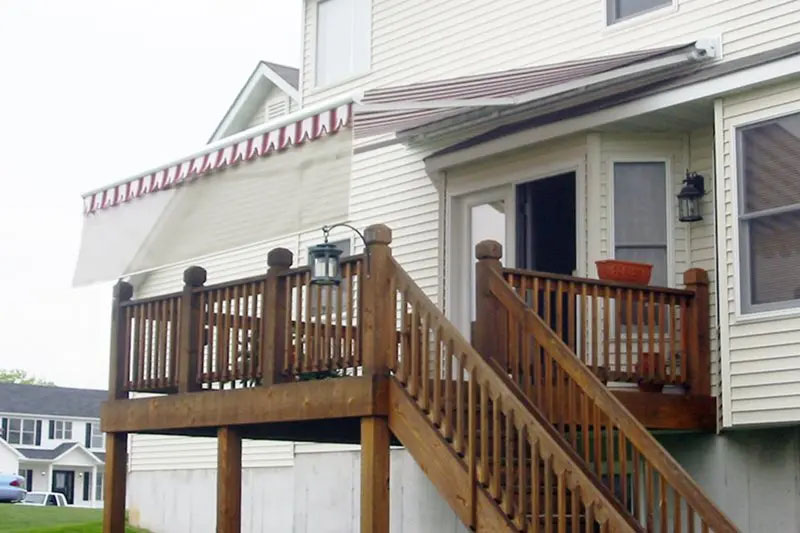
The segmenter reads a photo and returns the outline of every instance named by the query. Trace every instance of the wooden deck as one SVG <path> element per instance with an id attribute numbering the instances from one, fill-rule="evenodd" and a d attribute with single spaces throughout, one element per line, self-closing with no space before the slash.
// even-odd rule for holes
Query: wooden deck
<path id="1" fill-rule="evenodd" d="M 455 504 L 464 523 L 479 531 L 526 531 L 540 502 L 515 499 L 523 491 L 539 494 L 538 483 L 559 483 L 558 505 L 542 513 L 541 520 L 561 528 L 577 519 L 607 531 L 636 531 L 639 525 L 649 529 L 653 510 L 669 489 L 681 498 L 674 512 L 723 532 L 732 530 L 646 429 L 714 430 L 716 423 L 716 400 L 709 393 L 709 368 L 707 280 L 701 272 L 687 274 L 687 290 L 634 286 L 499 268 L 499 246 L 478 247 L 478 318 L 470 345 L 390 256 L 391 231 L 382 225 L 368 228 L 369 255 L 343 259 L 343 280 L 339 288 L 312 286 L 308 267 L 291 269 L 292 254 L 282 249 L 270 251 L 266 275 L 206 287 L 206 272 L 198 266 L 185 270 L 183 291 L 150 299 L 132 300 L 132 287 L 121 281 L 115 288 L 112 321 L 109 398 L 102 408 L 102 428 L 107 434 L 107 471 L 104 531 L 121 532 L 125 514 L 125 485 L 128 433 L 145 433 L 219 437 L 218 532 L 235 532 L 241 528 L 241 438 L 362 444 L 362 531 L 386 533 L 389 525 L 388 452 L 391 443 L 427 450 L 423 435 L 434 430 L 441 455 L 417 459 L 456 473 L 467 481 Z M 661 485 L 657 493 L 640 493 L 648 507 L 629 514 L 633 496 L 612 494 L 602 473 L 639 467 Z M 501 458 L 548 449 L 552 457 L 532 456 L 554 478 L 542 480 Z M 641 392 L 632 383 L 666 383 L 669 392 Z M 570 498 L 570 513 L 561 498 Z M 417 427 L 423 418 L 431 427 Z"/>

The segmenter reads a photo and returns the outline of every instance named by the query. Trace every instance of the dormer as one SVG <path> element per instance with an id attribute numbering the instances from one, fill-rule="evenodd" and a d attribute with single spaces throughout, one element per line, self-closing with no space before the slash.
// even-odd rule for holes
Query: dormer
<path id="1" fill-rule="evenodd" d="M 260 61 L 254 70 L 208 141 L 213 142 L 283 116 L 300 107 L 299 82 L 299 70 L 291 67 L 264 61 Z"/>

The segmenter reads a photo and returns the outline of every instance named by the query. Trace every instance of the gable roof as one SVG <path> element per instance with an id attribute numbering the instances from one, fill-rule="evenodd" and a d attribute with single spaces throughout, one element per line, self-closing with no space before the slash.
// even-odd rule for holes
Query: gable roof
<path id="1" fill-rule="evenodd" d="M 292 67 L 264 61 L 260 61 L 257 65 L 217 126 L 208 142 L 215 141 L 244 129 L 258 106 L 272 89 L 276 88 L 286 94 L 299 105 L 300 100 L 299 89 L 299 70 Z"/>
<path id="2" fill-rule="evenodd" d="M 0 412 L 12 413 L 81 417 L 88 418 L 100 418 L 100 404 L 107 399 L 108 393 L 103 390 L 81 389 L 50 386 L 0 383 Z"/>
<path id="3" fill-rule="evenodd" d="M 90 451 L 78 442 L 65 442 L 53 449 L 27 448 L 17 448 L 17 450 L 25 458 L 30 460 L 47 461 L 53 461 L 57 460 L 76 448 L 88 455 L 94 461 L 100 463 L 104 463 L 105 453 L 95 453 Z"/>
<path id="4" fill-rule="evenodd" d="M 24 457 L 15 447 L 9 444 L 6 440 L 1 437 L 0 438 L 0 446 L 9 450 L 16 456 L 20 458 Z"/>

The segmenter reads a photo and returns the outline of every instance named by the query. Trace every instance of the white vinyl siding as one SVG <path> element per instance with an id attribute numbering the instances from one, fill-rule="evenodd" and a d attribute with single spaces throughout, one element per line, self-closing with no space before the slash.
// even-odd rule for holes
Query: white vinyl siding
<path id="1" fill-rule="evenodd" d="M 608 24 L 611 24 L 653 11 L 654 10 L 673 5 L 673 0 L 606 0 L 608 7 Z"/>
<path id="2" fill-rule="evenodd" d="M 720 190 L 717 197 L 721 207 L 717 219 L 719 230 L 721 337 L 723 358 L 723 414 L 725 427 L 759 424 L 790 423 L 800 421 L 800 310 L 791 309 L 746 313 L 743 305 L 740 282 L 742 274 L 739 244 L 742 236 L 738 224 L 740 180 L 736 163 L 737 152 L 735 142 L 736 128 L 800 112 L 800 79 L 795 79 L 725 97 L 716 103 L 716 119 L 721 135 L 718 141 L 718 162 Z"/>
<path id="3" fill-rule="evenodd" d="M 304 103 L 310 104 L 347 90 L 410 83 L 576 59 L 692 41 L 701 38 L 722 38 L 725 59 L 732 59 L 795 42 L 800 38 L 800 3 L 784 0 L 757 1 L 749 0 L 676 0 L 676 9 L 664 9 L 607 27 L 605 0 L 589 0 L 522 2 L 515 0 L 476 1 L 373 0 L 371 69 L 369 75 L 329 88 L 319 88 L 315 83 L 314 57 L 316 0 L 305 0 L 303 80 Z"/>
<path id="4" fill-rule="evenodd" d="M 292 106 L 292 99 L 285 93 L 274 86 L 258 105 L 255 112 L 249 120 L 245 129 L 254 127 L 279 117 L 285 115 L 294 110 Z"/>

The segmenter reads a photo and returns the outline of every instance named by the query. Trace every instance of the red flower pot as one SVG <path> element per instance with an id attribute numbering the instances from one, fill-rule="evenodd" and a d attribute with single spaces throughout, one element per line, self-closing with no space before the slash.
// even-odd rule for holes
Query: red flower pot
<path id="1" fill-rule="evenodd" d="M 596 261 L 598 276 L 601 280 L 624 282 L 640 285 L 647 285 L 651 277 L 653 265 L 651 264 L 627 261 L 612 259 Z"/>

